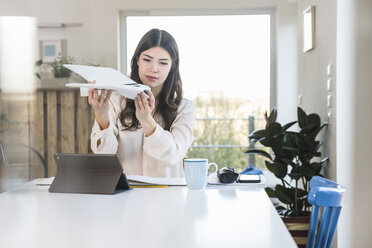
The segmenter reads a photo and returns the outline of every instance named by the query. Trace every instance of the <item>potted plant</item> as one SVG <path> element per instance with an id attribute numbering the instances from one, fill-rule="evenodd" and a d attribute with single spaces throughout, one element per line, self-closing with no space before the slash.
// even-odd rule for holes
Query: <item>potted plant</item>
<path id="1" fill-rule="evenodd" d="M 249 139 L 255 143 L 259 142 L 265 147 L 271 148 L 272 153 L 259 149 L 251 149 L 245 152 L 261 155 L 268 159 L 265 162 L 267 169 L 275 175 L 282 182 L 273 188 L 266 187 L 265 189 L 270 198 L 276 198 L 283 204 L 276 207 L 280 215 L 284 217 L 293 216 L 309 216 L 311 209 L 307 201 L 307 197 L 309 190 L 309 183 L 312 177 L 316 175 L 321 175 L 321 170 L 324 164 L 328 162 L 328 157 L 321 160 L 321 153 L 319 152 L 322 142 L 316 140 L 317 135 L 328 123 L 321 124 L 320 116 L 314 113 L 308 115 L 298 106 L 297 113 L 298 120 L 282 125 L 276 121 L 277 115 L 277 110 L 273 109 L 268 117 L 265 112 L 266 125 L 265 129 L 257 130 L 253 132 L 249 135 Z M 298 122 L 299 132 L 289 130 L 288 129 Z"/>
<path id="2" fill-rule="evenodd" d="M 71 76 L 71 70 L 68 69 L 64 67 L 63 68 L 63 64 L 71 64 L 75 63 L 75 61 L 73 57 L 69 56 L 65 57 L 66 56 L 59 56 L 52 62 L 51 67 L 52 65 L 52 72 L 55 78 L 67 78 Z"/>

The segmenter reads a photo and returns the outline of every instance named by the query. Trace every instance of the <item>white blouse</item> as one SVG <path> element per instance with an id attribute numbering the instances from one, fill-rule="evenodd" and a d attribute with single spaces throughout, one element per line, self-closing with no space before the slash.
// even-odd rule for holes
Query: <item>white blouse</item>
<path id="1" fill-rule="evenodd" d="M 194 139 L 192 132 L 196 116 L 196 109 L 193 103 L 189 100 L 183 99 L 178 109 L 177 115 L 169 131 L 163 130 L 163 123 L 161 117 L 155 116 L 155 120 L 157 124 L 155 131 L 151 136 L 145 137 L 144 133 L 142 128 L 132 131 L 124 130 L 119 116 L 125 105 L 125 98 L 118 94 L 113 92 L 109 102 L 109 112 L 110 124 L 107 129 L 101 130 L 97 122 L 95 120 L 91 135 L 91 147 L 93 152 L 99 154 L 117 154 L 123 167 L 125 175 L 139 175 L 157 177 L 184 177 L 182 161 L 186 154 Z M 96 145 L 100 139 L 100 145 Z"/>

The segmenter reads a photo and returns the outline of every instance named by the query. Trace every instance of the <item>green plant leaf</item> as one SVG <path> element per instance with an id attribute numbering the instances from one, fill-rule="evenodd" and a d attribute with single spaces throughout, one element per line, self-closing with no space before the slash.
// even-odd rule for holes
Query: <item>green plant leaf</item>
<path id="1" fill-rule="evenodd" d="M 313 169 L 312 170 L 312 166 L 299 166 L 298 169 L 300 173 L 304 175 L 308 178 L 311 178 L 316 175 Z"/>
<path id="2" fill-rule="evenodd" d="M 314 151 L 318 151 L 322 144 L 322 142 L 320 141 L 315 141 L 313 146 L 314 148 L 313 149 Z"/>
<path id="3" fill-rule="evenodd" d="M 303 175 L 300 173 L 290 173 L 288 174 L 289 176 L 292 180 L 296 180 L 296 181 L 300 179 Z"/>
<path id="4" fill-rule="evenodd" d="M 35 63 L 35 66 L 40 66 L 43 62 L 41 58 L 39 61 L 38 59 Z"/>
<path id="5" fill-rule="evenodd" d="M 265 163 L 269 171 L 270 170 L 277 178 L 282 179 L 287 175 L 288 168 L 286 164 L 277 163 L 268 161 L 265 161 Z"/>
<path id="6" fill-rule="evenodd" d="M 273 151 L 276 155 L 277 156 L 283 155 L 282 153 L 284 152 L 282 151 L 283 141 L 282 136 L 276 136 L 276 138 L 273 138 L 271 143 L 271 147 Z"/>
<path id="7" fill-rule="evenodd" d="M 276 209 L 278 213 L 281 217 L 285 217 L 289 215 L 288 214 L 289 212 L 290 214 L 291 210 L 289 210 L 281 206 L 277 206 L 279 207 L 276 207 Z"/>
<path id="8" fill-rule="evenodd" d="M 251 134 L 247 137 L 251 140 L 255 142 L 256 141 L 264 137 L 265 133 L 265 129 L 260 129 L 262 130 L 256 130 L 251 133 Z"/>
<path id="9" fill-rule="evenodd" d="M 315 125 L 317 129 L 318 127 L 319 129 L 321 121 L 319 115 L 315 113 L 313 113 L 307 116 L 307 123 L 308 121 L 307 125 Z"/>
<path id="10" fill-rule="evenodd" d="M 283 146 L 287 147 L 298 148 L 298 138 L 296 137 L 300 134 L 293 132 L 286 132 L 283 136 Z M 290 150 L 289 148 L 288 150 Z"/>
<path id="11" fill-rule="evenodd" d="M 321 163 L 313 162 L 315 163 L 311 163 L 311 165 L 310 165 L 314 174 L 317 175 L 319 175 L 322 168 L 322 163 L 320 162 Z"/>
<path id="12" fill-rule="evenodd" d="M 303 200 L 298 199 L 297 202 L 297 210 L 294 211 L 298 214 L 295 216 L 300 216 L 304 205 L 305 205 L 305 201 Z"/>
<path id="13" fill-rule="evenodd" d="M 306 192 L 306 195 L 302 196 L 299 197 L 300 200 L 307 200 L 307 196 L 308 192 Z"/>
<path id="14" fill-rule="evenodd" d="M 307 191 L 300 188 L 297 188 L 298 197 L 299 199 L 303 199 L 307 197 L 308 192 Z"/>
<path id="15" fill-rule="evenodd" d="M 306 158 L 301 156 L 301 159 L 299 156 L 300 164 L 299 162 L 300 166 L 310 166 L 310 161 L 306 159 Z"/>
<path id="16" fill-rule="evenodd" d="M 259 140 L 257 141 L 259 142 L 263 145 L 267 147 L 271 147 L 271 139 L 264 137 Z"/>
<path id="17" fill-rule="evenodd" d="M 268 187 L 266 187 L 265 190 L 267 194 L 270 198 L 276 198 L 277 197 L 275 192 L 272 188 Z"/>
<path id="18" fill-rule="evenodd" d="M 280 161 L 288 165 L 294 166 L 296 164 L 293 162 L 293 158 L 289 159 L 290 158 L 285 158 L 281 157 L 276 159 L 278 159 L 278 161 Z"/>
<path id="19" fill-rule="evenodd" d="M 278 199 L 282 202 L 286 204 L 293 204 L 294 202 L 294 190 L 289 188 L 287 188 L 281 185 L 276 185 L 275 190 L 276 195 Z"/>
<path id="20" fill-rule="evenodd" d="M 298 107 L 297 111 L 298 119 L 298 123 L 300 127 L 301 128 L 305 127 L 307 123 L 307 117 L 306 113 L 301 109 L 303 108 Z"/>
<path id="21" fill-rule="evenodd" d="M 306 165 L 307 164 L 308 166 L 309 163 L 307 159 L 307 158 L 303 152 L 303 151 L 300 153 L 299 153 L 298 157 L 301 162 L 301 164 Z"/>
<path id="22" fill-rule="evenodd" d="M 286 208 L 280 205 L 279 205 L 275 207 L 277 211 L 280 210 L 288 210 Z"/>
<path id="23" fill-rule="evenodd" d="M 287 146 L 283 146 L 283 149 L 286 150 L 295 152 L 299 152 L 300 150 L 300 149 L 292 147 Z"/>
<path id="24" fill-rule="evenodd" d="M 291 210 L 287 210 L 284 214 L 284 216 L 295 216 L 294 212 L 295 214 L 295 212 Z"/>
<path id="25" fill-rule="evenodd" d="M 297 121 L 293 121 L 293 122 L 288 123 L 283 126 L 282 129 L 283 132 L 290 128 L 292 126 L 296 123 L 297 123 Z"/>
<path id="26" fill-rule="evenodd" d="M 301 133 L 297 133 L 296 138 L 296 144 L 300 149 L 308 151 L 313 151 L 313 142 L 309 141 L 307 136 L 305 134 Z"/>
<path id="27" fill-rule="evenodd" d="M 319 157 L 323 155 L 322 154 L 321 152 L 309 152 L 309 154 L 315 157 Z"/>
<path id="28" fill-rule="evenodd" d="M 305 126 L 301 129 L 300 133 L 305 134 L 309 134 L 316 130 L 319 127 L 315 124 L 309 124 Z"/>
<path id="29" fill-rule="evenodd" d="M 319 132 L 326 126 L 329 124 L 327 122 L 325 123 L 320 127 L 313 131 L 312 133 L 308 134 L 308 138 L 309 140 L 313 140 L 314 141 Z"/>
<path id="30" fill-rule="evenodd" d="M 330 160 L 329 159 L 328 157 L 327 157 L 325 157 L 321 162 L 322 165 Z"/>
<path id="31" fill-rule="evenodd" d="M 269 138 L 275 136 L 273 135 L 277 135 L 281 132 L 282 128 L 280 124 L 276 122 L 270 124 L 269 125 L 266 129 L 265 133 L 265 137 Z"/>
<path id="32" fill-rule="evenodd" d="M 248 150 L 244 153 L 248 153 L 260 155 L 265 157 L 271 160 L 271 161 L 273 160 L 269 153 L 266 152 L 266 151 L 255 149 L 250 149 L 252 150 Z"/>
<path id="33" fill-rule="evenodd" d="M 269 117 L 268 120 L 269 124 L 271 124 L 275 122 L 277 117 L 277 110 L 275 107 L 271 112 Z"/>

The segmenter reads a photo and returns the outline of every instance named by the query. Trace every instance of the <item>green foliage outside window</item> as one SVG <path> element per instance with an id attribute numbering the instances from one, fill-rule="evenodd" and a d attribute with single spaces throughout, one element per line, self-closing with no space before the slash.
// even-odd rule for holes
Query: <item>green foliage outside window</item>
<path id="1" fill-rule="evenodd" d="M 259 116 L 263 116 L 264 108 L 262 108 L 262 102 L 246 102 L 248 100 L 228 98 L 221 93 L 220 95 L 215 95 L 208 97 L 197 97 L 192 100 L 197 108 L 197 119 L 194 126 L 194 133 L 195 139 L 192 146 L 205 145 L 228 145 L 245 146 L 243 147 L 193 147 L 189 149 L 187 156 L 191 158 L 208 158 L 209 162 L 216 162 L 220 168 L 227 166 L 233 167 L 239 172 L 248 166 L 248 155 L 244 153 L 248 147 L 249 143 L 248 118 L 250 114 L 254 114 L 255 118 L 255 129 L 260 129 L 264 127 L 265 123 L 264 119 L 258 119 Z M 264 158 L 256 156 L 255 166 L 262 169 L 265 168 Z M 250 111 L 245 108 L 248 105 L 252 106 Z"/>

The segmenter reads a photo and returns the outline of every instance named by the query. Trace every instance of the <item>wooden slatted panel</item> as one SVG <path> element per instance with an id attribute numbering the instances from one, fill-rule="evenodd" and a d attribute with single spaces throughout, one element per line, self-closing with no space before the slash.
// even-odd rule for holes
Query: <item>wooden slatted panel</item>
<path id="1" fill-rule="evenodd" d="M 6 120 L 8 119 L 9 105 L 9 96 L 5 95 L 7 94 L 0 93 L 0 129 L 4 131 L 0 133 L 0 137 L 5 147 L 5 145 L 9 140 L 8 130 L 9 128 L 8 122 Z M 0 169 L 5 167 L 3 167 L 1 165 L 3 165 L 0 162 Z"/>
<path id="2" fill-rule="evenodd" d="M 35 149 L 37 149 L 45 161 L 46 167 L 47 165 L 46 157 L 45 140 L 45 131 L 46 127 L 44 125 L 45 116 L 44 107 L 45 106 L 44 102 L 46 98 L 45 97 L 45 93 L 43 91 L 37 92 L 37 97 L 36 108 L 37 106 L 35 128 L 36 134 L 38 138 L 38 142 L 39 143 L 35 144 Z M 46 170 L 46 174 L 48 175 L 47 171 L 47 167 Z"/>
<path id="3" fill-rule="evenodd" d="M 78 153 L 88 153 L 88 104 L 87 99 L 86 97 L 82 97 L 81 98 L 79 94 L 77 94 L 78 108 L 77 112 L 78 112 L 77 116 L 78 120 L 77 122 L 78 128 Z"/>
<path id="4" fill-rule="evenodd" d="M 29 180 L 28 153 L 28 126 L 29 120 L 28 116 L 29 112 L 28 105 L 28 94 L 19 94 L 9 93 L 7 94 L 3 94 L 2 110 L 4 115 L 2 120 L 4 125 L 5 132 L 3 133 L 4 137 L 3 141 L 5 154 L 7 161 L 7 167 L 1 166 L 0 169 L 0 192 L 7 190 Z"/>
<path id="5" fill-rule="evenodd" d="M 31 147 L 35 150 L 35 152 L 31 152 L 30 163 L 31 168 L 30 173 L 31 173 L 30 178 L 33 179 L 37 178 L 44 177 L 44 173 L 45 169 L 44 169 L 42 160 L 44 157 L 44 128 L 43 130 L 44 124 L 44 105 L 43 92 L 34 93 L 30 99 L 30 142 Z M 38 153 L 41 157 L 41 158 L 36 154 Z"/>
<path id="6" fill-rule="evenodd" d="M 24 144 L 27 145 L 29 144 L 28 136 L 28 132 L 29 110 L 29 99 L 28 95 L 24 94 L 18 94 L 20 95 L 15 95 L 9 99 L 9 110 L 7 118 L 8 118 L 10 127 L 10 132 L 12 143 Z"/>
<path id="7" fill-rule="evenodd" d="M 61 124 L 60 122 L 61 129 L 61 152 L 66 153 L 75 153 L 75 91 L 61 91 Z"/>
<path id="8" fill-rule="evenodd" d="M 7 126 L 3 119 L 6 116 L 7 112 L 7 107 L 8 109 L 7 101 L 4 99 L 3 94 L 0 93 L 0 132 L 0 142 L 1 140 L 3 144 L 5 144 L 6 140 L 6 132 Z M 3 174 L 2 169 L 3 168 L 4 168 L 3 162 L 3 158 L 1 158 L 0 165 L 0 173 Z M 4 146 L 2 147 L 5 148 Z M 1 153 L 0 155 L 1 157 Z M 1 189 L 1 185 L 0 188 Z M 0 191 L 1 193 L 1 190 Z"/>
<path id="9" fill-rule="evenodd" d="M 30 143 L 29 142 L 29 131 L 28 133 L 29 125 L 29 94 L 13 94 L 9 99 L 9 104 L 8 113 L 7 117 L 9 121 L 9 128 L 7 134 L 10 137 L 8 142 L 10 149 L 7 149 L 8 161 L 9 163 L 20 166 L 25 167 L 23 171 L 22 169 L 23 178 L 28 179 L 29 177 L 29 172 L 27 168 L 29 160 L 29 151 L 27 147 Z"/>
<path id="10" fill-rule="evenodd" d="M 0 129 L 4 129 L 5 128 L 4 125 L 6 124 L 4 124 L 2 119 L 5 114 L 7 106 L 6 107 L 6 103 L 4 99 L 3 98 L 3 94 L 0 93 Z"/>
<path id="11" fill-rule="evenodd" d="M 48 169 L 48 177 L 51 177 L 56 175 L 56 164 L 54 160 L 53 156 L 57 151 L 57 95 L 56 91 L 48 91 L 47 93 L 46 91 L 47 97 L 46 96 L 47 102 L 47 142 L 46 142 Z"/>
<path id="12" fill-rule="evenodd" d="M 3 113 L 3 106 L 2 95 L 0 92 L 0 129 L 2 129 L 2 122 L 1 117 Z"/>
<path id="13" fill-rule="evenodd" d="M 7 115 L 8 111 L 8 102 L 5 97 L 4 94 L 0 93 L 0 130 L 2 130 L 2 132 L 0 132 L 0 141 L 1 141 L 3 145 L 2 149 L 3 147 L 5 150 L 5 145 L 8 141 L 7 136 L 7 128 L 8 130 L 7 122 L 3 119 L 8 116 Z M 10 178 L 8 170 L 4 163 L 4 159 L 0 153 L 1 158 L 0 163 L 0 193 L 1 193 L 9 189 L 10 186 L 8 185 L 6 180 L 3 180 Z"/>
<path id="14" fill-rule="evenodd" d="M 94 112 L 87 102 L 87 98 L 80 97 L 77 90 L 75 91 L 55 89 L 41 89 L 30 98 L 19 98 L 15 101 L 13 96 L 7 96 L 5 100 L 3 94 L 1 94 L 0 113 L 4 113 L 8 119 L 21 123 L 23 123 L 20 128 L 16 128 L 6 122 L 0 122 L 0 127 L 8 129 L 5 142 L 8 142 L 10 134 L 17 138 L 17 142 L 26 145 L 30 144 L 45 160 L 49 172 L 46 176 L 54 176 L 56 173 L 56 167 L 53 156 L 57 152 L 75 152 L 84 153 L 91 152 L 89 141 L 90 129 L 94 121 Z M 31 179 L 44 176 L 44 171 L 42 165 L 42 161 L 35 153 L 31 153 L 31 168 L 37 165 L 37 170 L 31 170 Z M 57 117 L 59 99 L 61 106 L 60 118 Z M 18 159 L 18 156 L 11 156 L 11 160 Z M 28 127 L 30 132 L 30 137 L 28 137 Z M 60 138 L 58 127 L 61 127 L 60 134 Z M 30 121 L 29 128 L 26 123 Z M 56 123 L 59 119 L 61 123 Z M 79 133 L 74 134 L 75 130 Z M 47 126 L 43 125 L 47 122 Z M 29 155 L 24 154 L 24 157 Z"/>

